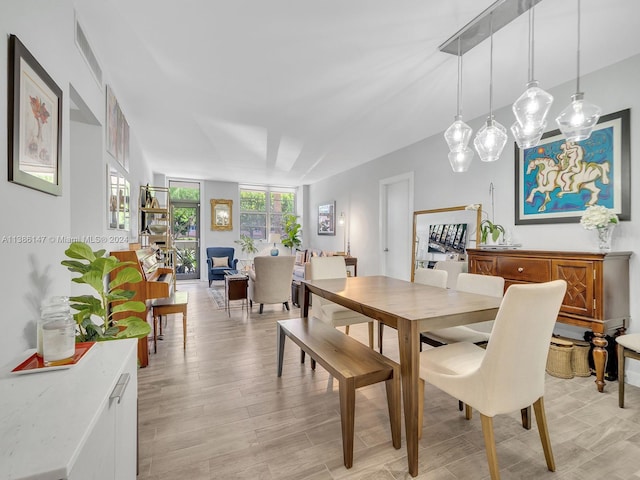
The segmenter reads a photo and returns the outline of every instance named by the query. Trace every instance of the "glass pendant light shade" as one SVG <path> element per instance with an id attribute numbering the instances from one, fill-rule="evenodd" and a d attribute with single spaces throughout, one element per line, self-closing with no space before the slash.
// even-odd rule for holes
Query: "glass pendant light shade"
<path id="1" fill-rule="evenodd" d="M 454 123 L 445 131 L 444 136 L 451 152 L 455 152 L 466 148 L 471 137 L 472 133 L 472 129 L 464 122 L 462 120 L 460 115 L 456 115 Z"/>
<path id="2" fill-rule="evenodd" d="M 564 109 L 556 119 L 557 125 L 567 140 L 574 142 L 584 140 L 589 138 L 600 117 L 601 111 L 600 107 L 585 101 L 583 93 L 577 93 L 572 96 L 572 103 Z"/>
<path id="3" fill-rule="evenodd" d="M 537 81 L 533 80 L 527 84 L 527 89 L 513 104 L 512 109 L 517 121 L 525 130 L 530 132 L 539 129 L 546 121 L 546 117 L 553 102 L 553 96 L 539 87 Z"/>
<path id="4" fill-rule="evenodd" d="M 511 131 L 519 147 L 523 149 L 533 147 L 537 145 L 542 137 L 547 125 L 546 121 L 537 129 L 523 127 L 517 120 L 511 127 Z"/>
<path id="5" fill-rule="evenodd" d="M 584 95 L 580 90 L 580 0 L 578 0 L 577 5 L 577 58 L 576 93 L 571 97 L 572 103 L 564 109 L 556 119 L 557 124 L 567 141 L 574 142 L 584 140 L 589 138 L 600 117 L 601 111 L 600 107 L 584 101 Z"/>
<path id="6" fill-rule="evenodd" d="M 466 147 L 456 151 L 451 151 L 448 155 L 449 161 L 454 172 L 459 173 L 467 171 L 470 165 L 474 155 L 473 149 Z"/>
<path id="7" fill-rule="evenodd" d="M 505 146 L 507 141 L 507 135 L 505 127 L 494 120 L 493 115 L 488 117 L 486 124 L 478 131 L 474 141 L 474 146 L 479 155 L 480 159 L 485 162 L 497 161 Z"/>

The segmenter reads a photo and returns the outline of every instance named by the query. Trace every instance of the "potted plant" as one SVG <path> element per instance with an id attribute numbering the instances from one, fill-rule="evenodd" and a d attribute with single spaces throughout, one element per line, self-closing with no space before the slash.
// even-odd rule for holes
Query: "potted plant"
<path id="1" fill-rule="evenodd" d="M 89 285 L 97 292 L 99 296 L 87 295 L 69 297 L 71 308 L 78 312 L 73 315 L 77 325 L 76 342 L 111 340 L 125 338 L 142 338 L 148 336 L 152 328 L 146 321 L 136 316 L 131 316 L 117 320 L 112 319 L 114 315 L 130 312 L 145 312 L 146 306 L 143 302 L 130 300 L 136 292 L 120 288 L 123 284 L 140 282 L 143 278 L 138 270 L 130 266 L 134 262 L 123 262 L 112 256 L 105 255 L 105 250 L 92 251 L 86 243 L 74 241 L 64 253 L 70 259 L 60 262 L 70 270 L 81 275 L 72 278 L 72 282 Z M 112 279 L 108 280 L 109 275 L 117 270 Z M 94 317 L 99 318 L 98 322 L 94 321 Z"/>
<path id="2" fill-rule="evenodd" d="M 256 246 L 253 238 L 249 236 L 242 234 L 239 240 L 235 240 L 234 243 L 239 244 L 243 253 L 248 256 L 248 258 L 240 261 L 244 263 L 251 260 L 251 256 L 258 252 L 258 248 Z M 248 269 L 248 265 L 245 264 L 245 270 Z"/>
<path id="3" fill-rule="evenodd" d="M 282 240 L 282 244 L 290 249 L 293 254 L 293 249 L 299 247 L 302 242 L 299 236 L 301 232 L 301 225 L 297 221 L 297 216 L 292 214 L 288 214 L 283 217 L 284 223 L 284 236 Z"/>
<path id="4" fill-rule="evenodd" d="M 497 244 L 501 234 L 505 233 L 504 227 L 498 224 L 495 224 L 489 220 L 485 219 L 480 223 L 481 235 L 481 243 L 484 244 L 490 243 L 491 244 Z"/>

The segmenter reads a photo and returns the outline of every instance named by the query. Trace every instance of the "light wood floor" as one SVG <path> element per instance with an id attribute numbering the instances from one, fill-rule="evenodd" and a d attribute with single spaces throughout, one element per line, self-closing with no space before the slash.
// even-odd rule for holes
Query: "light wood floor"
<path id="1" fill-rule="evenodd" d="M 299 362 L 299 350 L 287 340 L 283 377 L 277 379 L 275 320 L 299 316 L 297 307 L 289 313 L 277 305 L 265 305 L 264 315 L 233 309 L 229 318 L 224 310 L 218 310 L 207 291 L 207 282 L 178 283 L 178 289 L 189 291 L 187 346 L 183 352 L 181 316 L 170 315 L 156 354 L 151 353 L 149 367 L 139 370 L 139 479 L 372 479 L 379 480 L 408 479 L 404 438 L 401 451 L 391 446 L 383 383 L 357 390 L 354 465 L 349 471 L 343 467 L 337 384 L 319 367 L 315 372 Z M 625 410 L 617 407 L 617 382 L 608 383 L 604 394 L 597 394 L 592 377 L 564 380 L 548 376 L 545 401 L 557 471 L 548 473 L 535 425 L 529 432 L 520 427 L 519 414 L 494 418 L 499 462 L 503 479 L 550 479 L 563 480 L 640 479 L 640 389 L 628 386 Z M 425 395 L 425 430 L 420 445 L 420 480 L 484 479 L 489 477 L 478 413 L 468 422 L 457 409 L 457 401 L 428 385 Z M 397 338 L 393 329 L 386 328 L 384 352 L 397 361 Z M 352 327 L 352 335 L 366 343 L 366 325 Z"/>

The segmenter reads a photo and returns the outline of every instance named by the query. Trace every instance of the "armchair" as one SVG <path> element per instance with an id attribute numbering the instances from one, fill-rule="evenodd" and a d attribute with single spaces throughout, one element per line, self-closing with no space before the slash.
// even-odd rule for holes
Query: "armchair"
<path id="1" fill-rule="evenodd" d="M 232 247 L 209 247 L 206 249 L 207 259 L 207 266 L 209 285 L 210 287 L 213 280 L 224 280 L 225 270 L 237 270 L 238 259 L 234 259 L 234 255 L 235 249 Z M 214 260 L 214 258 L 218 259 L 227 257 L 227 265 L 222 265 L 218 264 L 219 260 Z"/>
<path id="2" fill-rule="evenodd" d="M 293 256 L 258 256 L 254 258 L 254 270 L 249 272 L 249 304 L 252 308 L 253 302 L 260 303 L 260 308 L 259 313 L 262 314 L 264 304 L 269 304 L 282 303 L 288 311 L 289 307 L 288 301 L 291 293 L 291 287 L 295 257 Z"/>

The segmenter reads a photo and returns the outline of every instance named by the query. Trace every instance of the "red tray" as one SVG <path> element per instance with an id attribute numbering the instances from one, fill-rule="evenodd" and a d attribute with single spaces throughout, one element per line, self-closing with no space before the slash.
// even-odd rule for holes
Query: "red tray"
<path id="1" fill-rule="evenodd" d="M 82 342 L 75 345 L 75 353 L 71 360 L 64 364 L 60 365 L 48 366 L 44 364 L 43 358 L 34 353 L 29 357 L 13 369 L 10 373 L 19 374 L 25 374 L 38 372 L 71 368 L 77 364 L 93 346 L 97 342 Z"/>

